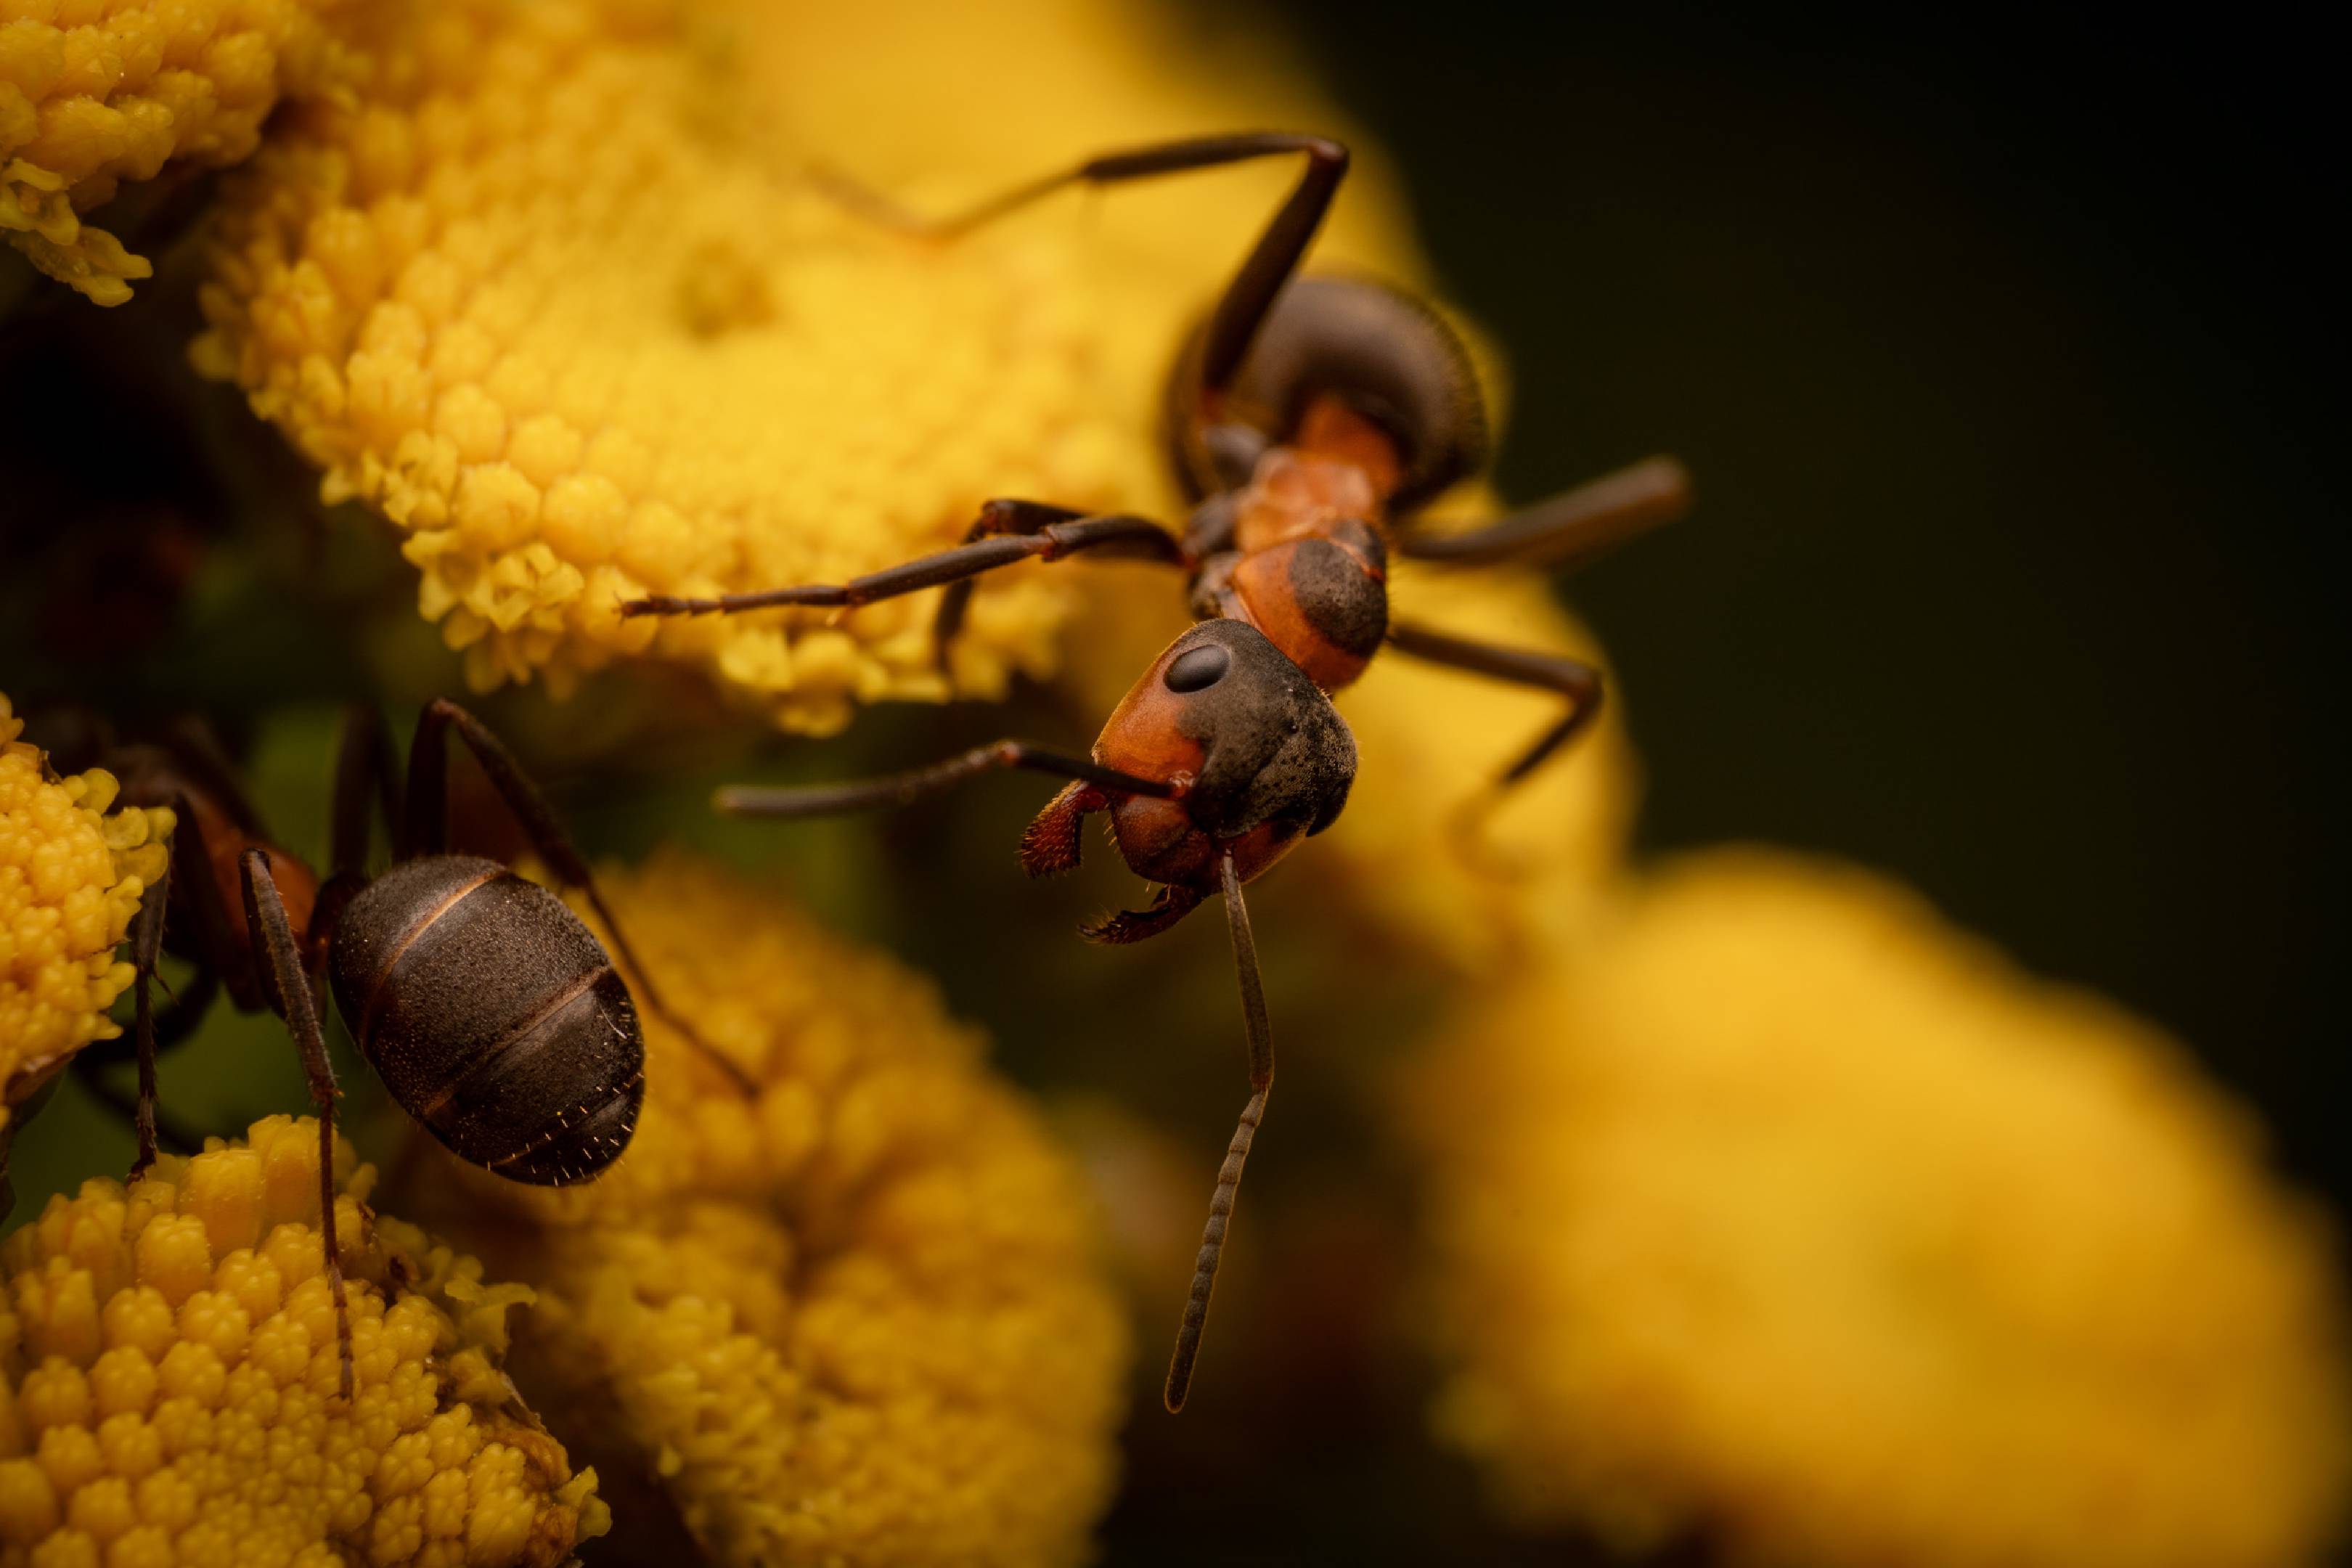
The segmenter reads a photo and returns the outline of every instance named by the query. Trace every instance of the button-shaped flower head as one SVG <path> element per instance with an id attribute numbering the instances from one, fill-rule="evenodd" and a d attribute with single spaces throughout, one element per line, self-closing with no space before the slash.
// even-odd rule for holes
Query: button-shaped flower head
<path id="1" fill-rule="evenodd" d="M 1078 1562 L 1111 1485 L 1129 1347 L 1083 1183 L 1024 1099 L 985 1070 L 976 1036 L 947 1018 L 929 986 L 890 959 L 845 942 L 783 901 L 698 860 L 666 854 L 636 871 L 604 874 L 603 890 L 674 1008 L 758 1083 L 750 1101 L 656 1014 L 646 1018 L 647 1099 L 631 1149 L 596 1182 L 558 1191 L 518 1188 L 430 1151 L 415 1199 L 458 1237 L 476 1235 L 540 1292 L 528 1331 L 517 1339 L 516 1376 L 539 1409 L 613 1492 L 617 1544 L 644 1561 L 698 1549 L 723 1565 L 804 1562 L 1035 1565 Z"/>
<path id="2" fill-rule="evenodd" d="M 101 305 L 121 304 L 152 268 L 110 233 L 83 222 L 80 215 L 110 200 L 124 184 L 153 179 L 169 163 L 220 168 L 250 155 L 259 140 L 261 124 L 283 96 L 326 91 L 354 68 L 320 19 L 331 0 L 187 0 L 166 5 L 145 0 L 102 0 L 67 5 L 35 2 L 0 6 L 0 233 L 40 268 Z"/>
<path id="3" fill-rule="evenodd" d="M 259 1568 L 326 1563 L 552 1568 L 607 1525 L 592 1471 L 573 1472 L 563 1449 L 521 1405 L 501 1369 L 508 1309 L 531 1299 L 524 1287 L 485 1285 L 479 1264 L 363 1205 L 373 1170 L 348 1168 L 338 1214 L 355 1356 L 355 1394 L 341 1399 L 334 1310 L 320 1251 L 316 1123 L 277 1117 L 253 1125 L 247 1142 L 164 1160 L 132 1187 L 93 1179 L 75 1197 L 57 1196 L 0 1251 L 0 1563 L 107 1564 L 121 1568 Z"/>

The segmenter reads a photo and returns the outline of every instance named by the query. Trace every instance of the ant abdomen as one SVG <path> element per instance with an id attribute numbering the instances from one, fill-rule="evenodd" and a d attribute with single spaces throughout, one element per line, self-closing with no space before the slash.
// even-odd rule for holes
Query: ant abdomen
<path id="1" fill-rule="evenodd" d="M 629 991 L 594 935 L 556 896 L 488 859 L 434 855 L 397 865 L 357 893 L 338 921 L 331 958 L 333 993 L 358 1044 L 394 1099 L 461 1157 L 508 1179 L 533 1184 L 560 1184 L 593 1176 L 619 1156 L 633 1132 L 644 1095 L 642 1032 Z"/>
<path id="2" fill-rule="evenodd" d="M 1255 452 L 1292 438 L 1318 398 L 1328 396 L 1381 427 L 1395 444 L 1402 466 L 1390 506 L 1408 511 L 1484 466 L 1488 447 L 1486 424 L 1475 369 L 1460 337 L 1422 299 L 1382 282 L 1350 277 L 1318 276 L 1294 279 L 1279 293 L 1213 419 L 1199 405 L 1198 363 L 1206 326 L 1193 333 L 1179 359 L 1171 387 L 1171 432 L 1178 473 L 1193 500 L 1247 483 Z"/>

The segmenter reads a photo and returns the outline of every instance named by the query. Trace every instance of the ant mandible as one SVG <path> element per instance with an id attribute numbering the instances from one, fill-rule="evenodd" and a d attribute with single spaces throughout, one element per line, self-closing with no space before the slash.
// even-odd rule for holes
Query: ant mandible
<path id="1" fill-rule="evenodd" d="M 624 616 L 727 613 L 782 606 L 847 607 L 945 584 L 934 627 L 942 663 L 980 574 L 1019 561 L 1091 553 L 1150 559 L 1186 573 L 1196 625 L 1166 648 L 1112 714 L 1088 759 L 1007 740 L 906 774 L 832 787 L 721 790 L 719 809 L 753 816 L 801 816 L 905 803 L 992 768 L 1027 768 L 1071 779 L 1024 836 L 1021 858 L 1032 876 L 1076 867 L 1085 816 L 1108 812 L 1117 848 L 1131 870 L 1160 886 L 1149 910 L 1117 913 L 1081 929 L 1097 942 L 1131 942 L 1162 932 L 1212 895 L 1223 895 L 1243 994 L 1251 1091 L 1219 1174 L 1164 1390 L 1171 1413 L 1184 1405 L 1238 1184 L 1272 1085 L 1273 1047 L 1242 887 L 1339 816 L 1357 768 L 1354 741 L 1328 697 L 1356 680 L 1380 647 L 1563 696 L 1569 710 L 1499 774 L 1496 791 L 1518 783 L 1591 723 L 1601 705 L 1601 672 L 1577 659 L 1467 639 L 1391 618 L 1385 581 L 1389 556 L 1456 564 L 1579 563 L 1687 509 L 1690 483 L 1677 460 L 1656 457 L 1468 532 L 1428 536 L 1410 526 L 1422 506 L 1485 463 L 1486 427 L 1469 355 L 1454 333 L 1420 300 L 1378 281 L 1294 275 L 1348 168 L 1347 149 L 1318 135 L 1254 133 L 1182 141 L 1106 155 L 1021 186 L 943 221 L 924 222 L 860 195 L 868 214 L 918 236 L 951 238 L 1073 184 L 1103 185 L 1278 155 L 1304 154 L 1306 170 L 1176 363 L 1168 405 L 1171 457 L 1193 509 L 1181 539 L 1155 521 L 1012 499 L 988 501 L 961 546 L 839 584 L 798 586 L 706 598 L 653 596 L 624 604 Z"/>
<path id="2" fill-rule="evenodd" d="M 321 1033 L 321 1003 L 330 988 L 358 1047 L 394 1100 L 459 1157 L 519 1184 L 557 1185 L 596 1177 L 630 1142 L 645 1094 L 643 1033 L 631 990 L 600 941 L 560 899 L 496 861 L 450 852 L 447 827 L 448 735 L 462 736 L 537 854 L 562 884 L 583 890 L 642 998 L 749 1094 L 751 1080 L 667 1010 L 599 892 L 589 868 L 514 756 L 482 721 L 453 702 L 436 699 L 419 718 L 402 793 L 381 716 L 360 708 L 346 716 L 333 783 L 331 877 L 326 879 L 269 839 L 228 763 L 201 729 L 185 728 L 164 742 L 105 747 L 101 757 L 131 805 L 171 806 L 177 817 L 165 874 L 144 893 L 131 932 L 138 1081 L 134 1180 L 158 1155 L 156 1052 L 190 1034 L 221 990 L 241 1012 L 276 1011 L 295 1040 L 319 1114 L 322 1246 L 336 1312 L 341 1396 L 352 1394 L 352 1351 L 338 1247 L 332 1163 L 337 1087 Z M 150 990 L 168 931 L 172 949 L 196 963 L 195 978 L 159 1021 Z M 375 808 L 391 834 L 393 866 L 373 879 L 364 872 Z"/>

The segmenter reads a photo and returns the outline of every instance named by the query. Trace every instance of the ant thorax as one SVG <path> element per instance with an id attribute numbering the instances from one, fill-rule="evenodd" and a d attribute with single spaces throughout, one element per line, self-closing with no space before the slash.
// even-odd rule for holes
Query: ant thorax
<path id="1" fill-rule="evenodd" d="M 1275 447 L 1261 456 L 1249 484 L 1236 495 L 1233 547 L 1247 555 L 1303 537 L 1330 537 L 1339 523 L 1351 521 L 1376 527 L 1381 522 L 1382 501 L 1369 471 L 1358 462 L 1307 453 L 1291 447 Z"/>
<path id="2" fill-rule="evenodd" d="M 1354 682 L 1378 649 L 1387 628 L 1387 542 L 1380 523 L 1382 498 L 1371 473 L 1362 464 L 1279 446 L 1263 454 L 1248 486 L 1214 504 L 1232 520 L 1227 542 L 1199 563 L 1192 592 L 1195 614 L 1243 621 L 1261 632 L 1327 695 Z"/>

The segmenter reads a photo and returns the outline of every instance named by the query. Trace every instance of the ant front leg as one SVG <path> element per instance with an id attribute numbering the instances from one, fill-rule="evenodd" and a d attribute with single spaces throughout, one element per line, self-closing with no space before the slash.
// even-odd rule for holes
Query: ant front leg
<path id="1" fill-rule="evenodd" d="M 652 595 L 621 604 L 622 616 L 725 614 L 786 606 L 850 608 L 943 584 L 950 586 L 938 623 L 942 659 L 947 641 L 960 626 L 975 576 L 1028 559 L 1054 560 L 1089 550 L 1183 565 L 1186 558 L 1180 543 L 1159 522 L 1129 514 L 1090 514 L 1028 500 L 989 501 L 961 545 L 837 584 L 811 584 L 703 597 Z"/>
<path id="2" fill-rule="evenodd" d="M 647 1011 L 659 1015 L 749 1099 L 758 1088 L 744 1068 L 704 1041 L 688 1020 L 668 1006 L 600 892 L 592 870 L 517 759 L 485 724 L 471 713 L 446 699 L 436 699 L 421 715 L 411 750 L 403 832 L 398 835 L 401 859 L 446 852 L 447 735 L 452 728 L 463 736 L 488 779 L 524 830 L 534 849 L 563 885 L 581 889 L 602 922 Z"/>
<path id="3" fill-rule="evenodd" d="M 994 536 L 1019 536 L 1045 542 L 1032 552 L 1038 559 L 1052 560 L 1080 551 L 1092 550 L 1106 557 L 1146 560 L 1188 571 L 1193 564 L 1186 549 L 1163 528 L 1149 520 L 1121 516 L 1087 516 L 1073 510 L 1029 500 L 997 499 L 986 502 L 966 535 L 966 545 Z M 949 583 L 934 617 L 934 658 L 942 671 L 947 668 L 954 637 L 960 633 L 976 584 L 971 576 Z"/>
<path id="4" fill-rule="evenodd" d="M 250 847 L 239 858 L 246 916 L 254 947 L 265 964 L 264 980 L 298 1047 L 319 1114 L 321 1235 L 337 1324 L 341 1396 L 348 1405 L 353 1394 L 353 1357 L 344 1283 L 340 1261 L 334 1174 L 334 1100 L 339 1095 L 301 952 L 269 868 L 268 852 Z"/>

